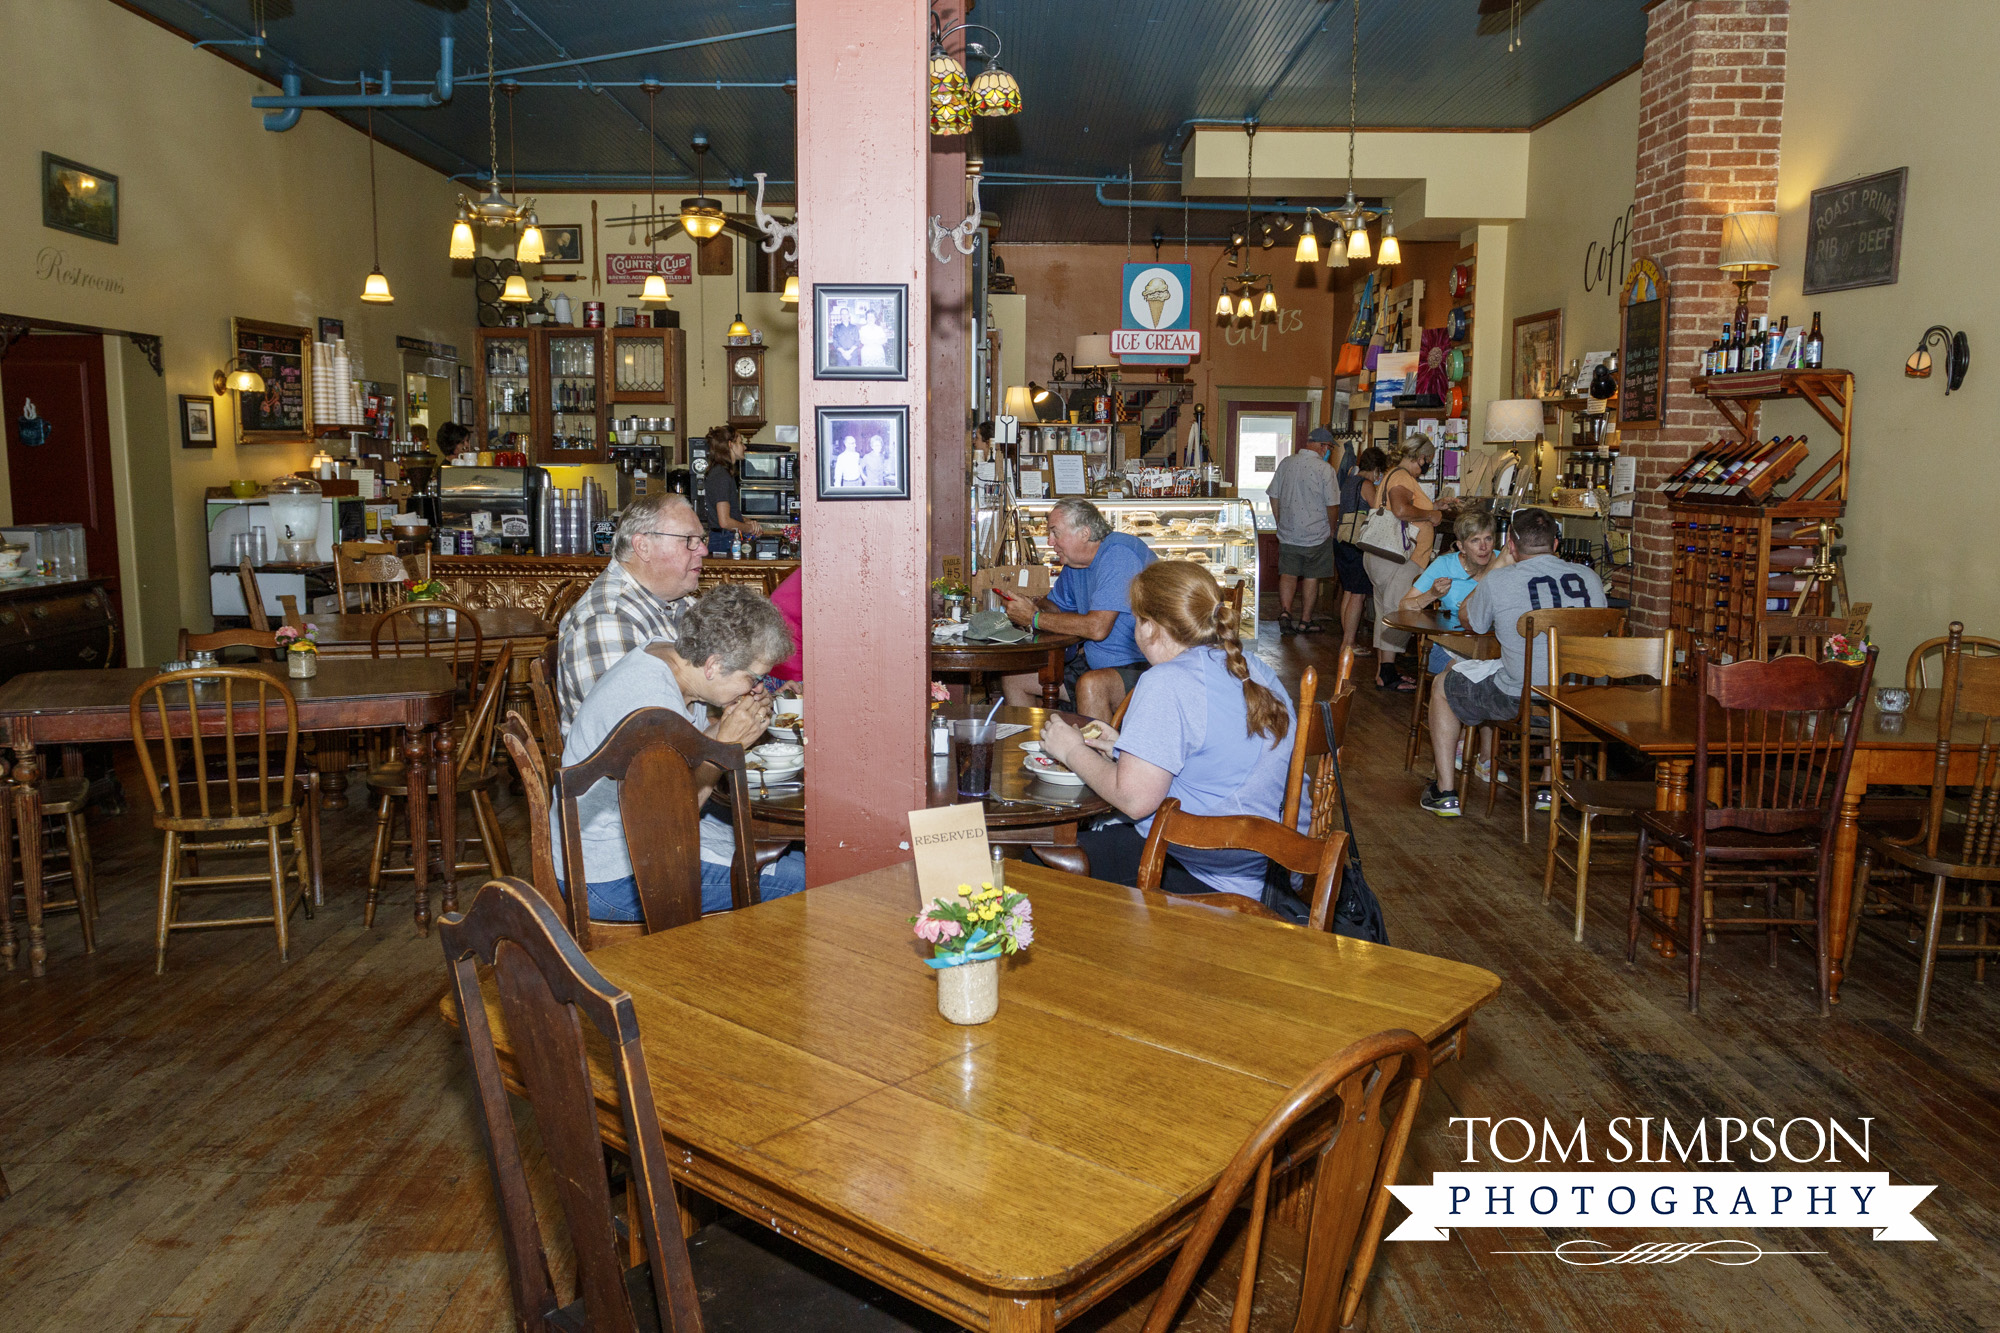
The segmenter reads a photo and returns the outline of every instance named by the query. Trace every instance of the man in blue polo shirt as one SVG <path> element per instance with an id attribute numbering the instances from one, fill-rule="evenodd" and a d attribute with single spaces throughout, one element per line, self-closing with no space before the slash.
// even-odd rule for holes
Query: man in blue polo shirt
<path id="1" fill-rule="evenodd" d="M 1011 621 L 1026 628 L 1077 636 L 1083 640 L 1080 650 L 1073 648 L 1065 670 L 1065 686 L 1079 713 L 1107 720 L 1148 665 L 1136 643 L 1129 594 L 1130 580 L 1156 558 L 1150 547 L 1132 535 L 1114 532 L 1101 512 L 1087 501 L 1071 498 L 1054 504 L 1048 519 L 1049 544 L 1065 566 L 1046 599 L 1011 598 L 1004 606 Z M 1040 704 L 1038 676 L 1025 673 L 1004 678 L 1008 702 L 1019 707 Z"/>

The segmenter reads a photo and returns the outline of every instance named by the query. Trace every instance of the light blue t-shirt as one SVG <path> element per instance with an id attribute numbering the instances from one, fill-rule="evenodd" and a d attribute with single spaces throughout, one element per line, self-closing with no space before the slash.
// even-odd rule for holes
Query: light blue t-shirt
<path id="1" fill-rule="evenodd" d="M 1458 614 L 1459 605 L 1479 585 L 1458 555 L 1456 551 L 1435 559 L 1412 584 L 1414 589 L 1426 592 L 1438 578 L 1451 578 L 1452 586 L 1437 603 L 1437 615 L 1452 629 L 1463 629 Z"/>
<path id="2" fill-rule="evenodd" d="M 1050 593 L 1049 603 L 1058 609 L 1077 614 L 1106 610 L 1118 612 L 1113 628 L 1103 640 L 1084 642 L 1083 649 L 1086 664 L 1092 669 L 1128 665 L 1145 661 L 1134 639 L 1135 624 L 1129 601 L 1129 587 L 1133 577 L 1157 559 L 1151 548 L 1134 535 L 1113 532 L 1102 539 L 1089 566 L 1063 569 Z"/>
<path id="3" fill-rule="evenodd" d="M 642 645 L 630 651 L 595 681 L 567 732 L 562 765 L 573 765 L 588 757 L 630 713 L 649 707 L 665 707 L 699 727 L 704 725 L 687 702 L 667 663 Z M 608 781 L 599 782 L 577 799 L 586 882 L 594 887 L 633 876 L 622 823 L 618 784 Z M 701 861 L 728 866 L 733 862 L 734 844 L 731 827 L 715 815 L 704 815 L 700 820 Z M 550 812 L 557 875 L 566 880 L 559 808 Z"/>
<path id="4" fill-rule="evenodd" d="M 1138 678 L 1118 741 L 1119 752 L 1150 762 L 1174 775 L 1167 794 L 1189 813 L 1206 816 L 1250 815 L 1280 818 L 1297 722 L 1294 704 L 1270 667 L 1256 656 L 1246 657 L 1251 679 L 1271 690 L 1282 701 L 1290 723 L 1283 738 L 1274 743 L 1267 735 L 1247 735 L 1247 712 L 1242 683 L 1230 674 L 1221 648 L 1199 646 L 1155 666 Z M 1266 859 L 1254 852 L 1222 850 L 1209 851 L 1174 847 L 1173 856 L 1212 889 L 1255 898 L 1262 895 Z M 1152 817 L 1134 825 L 1141 834 L 1150 833 Z"/>

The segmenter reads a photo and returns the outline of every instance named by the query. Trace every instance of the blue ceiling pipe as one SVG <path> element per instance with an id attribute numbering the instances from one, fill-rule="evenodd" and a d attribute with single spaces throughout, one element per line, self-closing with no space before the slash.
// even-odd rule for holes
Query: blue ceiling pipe
<path id="1" fill-rule="evenodd" d="M 431 90 L 421 93 L 393 93 L 390 71 L 382 72 L 382 93 L 369 93 L 300 96 L 300 81 L 296 73 L 287 73 L 282 80 L 283 95 L 252 97 L 252 107 L 260 109 L 274 109 L 284 114 L 266 116 L 264 123 L 268 130 L 282 132 L 295 126 L 302 109 L 434 107 L 449 102 L 453 93 L 453 76 L 451 66 L 453 39 L 449 36 L 440 37 L 440 65 Z"/>

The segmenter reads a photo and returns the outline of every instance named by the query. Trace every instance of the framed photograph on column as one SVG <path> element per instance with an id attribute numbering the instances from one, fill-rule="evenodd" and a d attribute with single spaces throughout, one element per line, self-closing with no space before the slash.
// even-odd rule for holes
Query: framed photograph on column
<path id="1" fill-rule="evenodd" d="M 909 499 L 909 407 L 858 407 L 821 407 L 816 410 L 817 499 L 824 500 Z"/>
<path id="2" fill-rule="evenodd" d="M 1563 310 L 1555 309 L 1515 318 L 1513 322 L 1513 351 L 1512 374 L 1514 398 L 1544 398 L 1554 395 L 1562 374 L 1562 338 Z"/>
<path id="3" fill-rule="evenodd" d="M 180 395 L 180 400 L 183 431 L 183 447 L 188 448 L 217 448 L 214 418 L 214 398 L 207 396 Z"/>
<path id="4" fill-rule="evenodd" d="M 814 379 L 908 380 L 907 285 L 814 284 Z"/>

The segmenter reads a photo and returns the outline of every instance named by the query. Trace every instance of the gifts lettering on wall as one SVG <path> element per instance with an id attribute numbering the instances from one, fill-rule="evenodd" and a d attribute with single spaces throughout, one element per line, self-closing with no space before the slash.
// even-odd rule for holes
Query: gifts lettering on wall
<path id="1" fill-rule="evenodd" d="M 1304 308 L 1280 308 L 1271 319 L 1259 321 L 1249 326 L 1238 326 L 1233 323 L 1223 331 L 1224 342 L 1232 347 L 1254 343 L 1262 353 L 1270 351 L 1270 338 L 1274 331 L 1282 336 L 1303 331 L 1305 327 Z"/>

